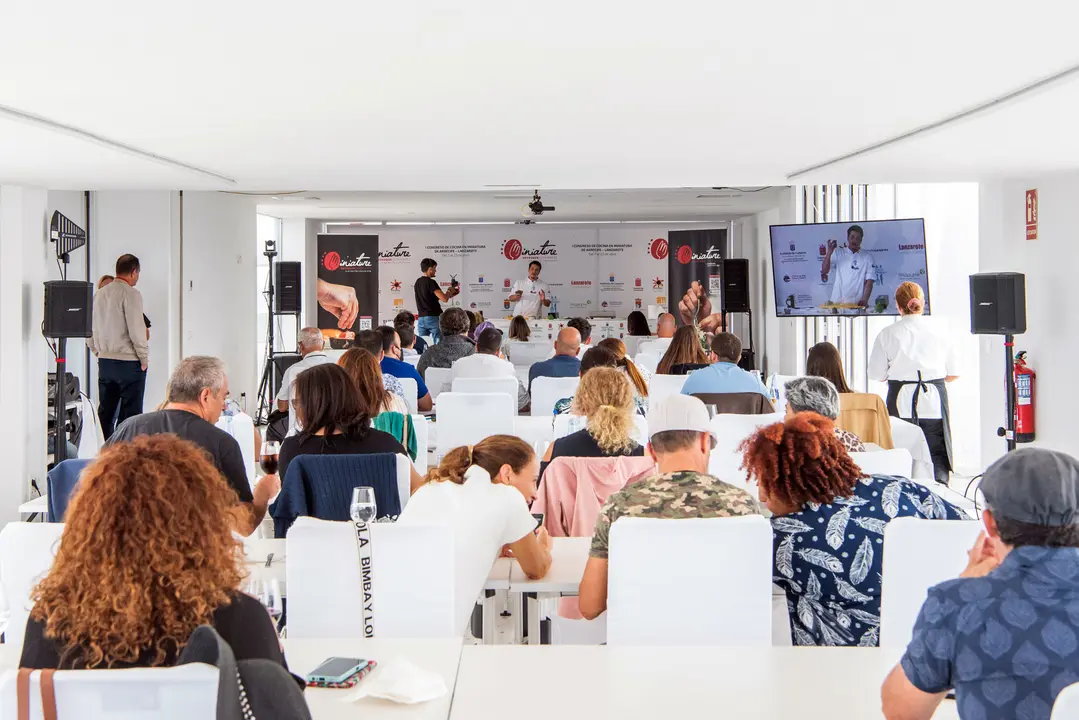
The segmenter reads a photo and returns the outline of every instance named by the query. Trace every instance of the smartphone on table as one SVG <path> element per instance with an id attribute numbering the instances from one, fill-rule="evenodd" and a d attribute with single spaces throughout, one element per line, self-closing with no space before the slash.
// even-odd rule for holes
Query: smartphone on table
<path id="1" fill-rule="evenodd" d="M 308 686 L 327 688 L 351 688 L 361 679 L 373 670 L 376 665 L 374 661 L 356 658 L 330 657 L 308 674 L 305 679 Z"/>

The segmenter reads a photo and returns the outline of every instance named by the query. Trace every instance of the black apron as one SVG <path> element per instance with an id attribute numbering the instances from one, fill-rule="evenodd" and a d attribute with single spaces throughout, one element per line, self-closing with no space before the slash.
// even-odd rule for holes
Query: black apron
<path id="1" fill-rule="evenodd" d="M 897 404 L 899 393 L 904 386 L 916 385 L 911 402 L 911 421 L 921 427 L 925 435 L 933 462 L 935 479 L 939 482 L 947 484 L 949 472 L 953 469 L 949 403 L 945 379 L 923 380 L 919 371 L 919 379 L 915 381 L 889 380 L 886 404 L 890 415 L 902 419 Z M 921 392 L 926 391 L 929 384 L 935 387 L 940 399 L 940 419 L 919 419 L 917 408 Z"/>

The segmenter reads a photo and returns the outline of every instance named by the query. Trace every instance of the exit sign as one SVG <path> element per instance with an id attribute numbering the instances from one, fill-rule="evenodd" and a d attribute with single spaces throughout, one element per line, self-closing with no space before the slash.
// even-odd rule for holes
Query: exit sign
<path id="1" fill-rule="evenodd" d="M 1037 240 L 1038 228 L 1038 192 L 1036 189 L 1026 190 L 1026 240 Z"/>

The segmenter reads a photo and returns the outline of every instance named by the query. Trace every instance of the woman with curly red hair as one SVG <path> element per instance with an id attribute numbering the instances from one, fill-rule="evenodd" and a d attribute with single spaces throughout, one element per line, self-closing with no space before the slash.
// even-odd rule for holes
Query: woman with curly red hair
<path id="1" fill-rule="evenodd" d="M 932 519 L 966 519 L 966 515 L 921 485 L 899 477 L 865 476 L 851 458 L 836 434 L 831 420 L 815 413 L 803 412 L 761 429 L 742 444 L 745 468 L 758 483 L 760 500 L 773 514 L 773 581 L 785 589 L 794 645 L 842 645 L 877 646 L 879 638 L 883 530 L 892 518 L 904 516 Z"/>
<path id="2" fill-rule="evenodd" d="M 285 664 L 274 626 L 263 605 L 238 590 L 243 577 L 240 541 L 232 534 L 235 494 L 203 451 L 195 445 L 170 434 L 141 437 L 105 448 L 96 461 L 85 469 L 65 515 L 65 526 L 53 567 L 33 592 L 34 605 L 27 623 L 20 667 L 66 669 L 171 666 L 197 626 L 211 624 L 232 648 L 237 660 L 259 658 Z"/>

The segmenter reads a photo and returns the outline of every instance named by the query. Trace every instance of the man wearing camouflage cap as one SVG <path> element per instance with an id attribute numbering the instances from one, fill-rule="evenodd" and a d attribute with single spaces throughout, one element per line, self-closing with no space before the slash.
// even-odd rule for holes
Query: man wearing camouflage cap
<path id="1" fill-rule="evenodd" d="M 729 517 L 760 514 L 758 502 L 744 490 L 728 484 L 707 473 L 710 452 L 715 447 L 715 436 L 710 430 L 708 412 L 700 399 L 684 395 L 671 395 L 654 404 L 648 415 L 650 436 L 648 451 L 657 464 L 658 473 L 629 485 L 609 497 L 597 519 L 588 562 L 579 589 L 579 606 L 583 616 L 592 620 L 607 608 L 607 577 L 610 527 L 619 517 L 644 517 L 672 519 Z"/>
<path id="2" fill-rule="evenodd" d="M 1067 454 L 1034 447 L 1010 453 L 987 469 L 981 483 L 987 506 L 983 512 L 984 530 L 969 553 L 969 564 L 959 579 L 947 581 L 930 589 L 901 662 L 892 671 L 882 687 L 883 708 L 887 718 L 930 718 L 947 691 L 955 689 L 960 718 L 1049 718 L 1057 695 L 1065 686 L 1079 681 L 1079 461 Z"/>

